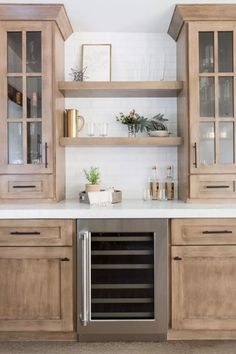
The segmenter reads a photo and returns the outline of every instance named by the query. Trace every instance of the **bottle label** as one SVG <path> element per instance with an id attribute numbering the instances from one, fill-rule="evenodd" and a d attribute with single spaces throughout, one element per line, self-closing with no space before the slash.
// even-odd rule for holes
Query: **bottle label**
<path id="1" fill-rule="evenodd" d="M 175 187 L 174 182 L 165 182 L 165 186 L 166 196 L 167 200 L 172 200 L 174 199 L 175 191 Z"/>
<path id="2" fill-rule="evenodd" d="M 159 182 L 155 181 L 154 182 L 150 182 L 150 193 L 151 197 L 153 200 L 157 200 L 159 196 L 159 189 L 160 187 Z"/>

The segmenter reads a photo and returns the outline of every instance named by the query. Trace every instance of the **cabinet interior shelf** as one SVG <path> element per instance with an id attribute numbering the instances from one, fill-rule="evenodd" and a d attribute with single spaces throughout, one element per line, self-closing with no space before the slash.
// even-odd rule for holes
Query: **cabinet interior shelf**
<path id="1" fill-rule="evenodd" d="M 66 98 L 87 97 L 177 97 L 183 87 L 183 81 L 122 81 L 100 82 L 84 82 L 68 81 L 58 82 L 59 89 Z"/>
<path id="2" fill-rule="evenodd" d="M 80 137 L 76 138 L 60 137 L 60 144 L 63 146 L 120 146 L 124 145 L 129 146 L 178 146 L 182 144 L 182 138 L 180 137 L 122 137 Z"/>

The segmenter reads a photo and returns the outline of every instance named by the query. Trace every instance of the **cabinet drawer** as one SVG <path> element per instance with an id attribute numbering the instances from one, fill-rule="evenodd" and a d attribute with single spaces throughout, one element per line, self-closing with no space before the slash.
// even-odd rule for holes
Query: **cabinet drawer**
<path id="1" fill-rule="evenodd" d="M 0 178 L 0 198 L 12 199 L 19 198 L 19 199 L 44 198 L 53 198 L 53 175 L 2 175 Z"/>
<path id="2" fill-rule="evenodd" d="M 0 246 L 57 246 L 72 245 L 72 241 L 74 233 L 74 220 L 0 220 Z"/>
<path id="3" fill-rule="evenodd" d="M 231 175 L 191 175 L 190 178 L 190 198 L 211 199 L 218 199 L 216 198 L 231 199 L 236 198 L 236 180 L 235 176 Z"/>
<path id="4" fill-rule="evenodd" d="M 176 219 L 172 220 L 171 227 L 171 239 L 173 245 L 189 245 L 226 244 L 236 244 L 236 219 Z"/>

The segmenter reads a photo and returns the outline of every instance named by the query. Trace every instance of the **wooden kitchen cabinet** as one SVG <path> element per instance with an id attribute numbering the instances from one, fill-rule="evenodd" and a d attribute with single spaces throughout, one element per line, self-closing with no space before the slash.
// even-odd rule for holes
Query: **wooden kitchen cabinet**
<path id="1" fill-rule="evenodd" d="M 72 266 L 73 262 L 72 255 L 72 248 L 66 247 L 0 247 L 0 286 L 1 290 L 0 295 L 0 331 L 24 331 L 33 331 L 64 332 L 73 331 L 73 291 Z"/>
<path id="2" fill-rule="evenodd" d="M 64 199 L 64 150 L 59 145 L 59 138 L 62 134 L 63 128 L 64 99 L 62 95 L 57 89 L 57 80 L 61 80 L 64 76 L 64 41 L 72 32 L 65 10 L 63 5 L 11 5 L 0 4 L 1 15 L 0 26 L 0 50 L 2 54 L 0 58 L 0 143 L 1 154 L 0 159 L 0 198 L 8 200 L 22 199 L 27 200 L 41 200 L 50 201 Z"/>
<path id="3" fill-rule="evenodd" d="M 179 330 L 236 330 L 236 306 L 235 302 L 236 294 L 236 246 L 172 246 L 172 329 Z"/>
<path id="4" fill-rule="evenodd" d="M 236 15 L 236 5 L 204 5 L 177 5 L 169 29 L 169 33 L 177 42 L 177 80 L 184 80 L 184 88 L 178 98 L 178 112 L 179 134 L 184 137 L 184 145 L 179 148 L 179 194 L 181 200 L 194 202 L 205 201 L 219 201 L 232 200 L 236 198 L 236 146 L 235 142 L 236 132 L 236 98 L 235 94 L 236 86 L 236 21 L 232 21 Z"/>
<path id="5" fill-rule="evenodd" d="M 74 336 L 75 328 L 75 221 L 71 220 L 53 219 L 46 220 L 30 219 L 26 220 L 0 220 L 0 327 L 0 340 L 18 339 L 70 339 Z"/>
<path id="6" fill-rule="evenodd" d="M 236 294 L 236 219 L 176 219 L 171 221 L 171 316 L 171 322 L 169 339 L 236 339 L 236 306 L 235 302 Z"/>

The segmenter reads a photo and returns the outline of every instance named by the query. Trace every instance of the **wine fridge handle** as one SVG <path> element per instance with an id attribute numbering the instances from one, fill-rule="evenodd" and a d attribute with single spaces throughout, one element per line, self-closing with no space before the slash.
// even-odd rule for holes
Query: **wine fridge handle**
<path id="1" fill-rule="evenodd" d="M 82 326 L 87 326 L 89 321 L 89 255 L 89 232 L 87 231 L 83 231 L 79 232 L 79 238 L 81 241 L 81 252 L 82 254 L 80 268 L 81 266 L 81 308 L 80 319 Z"/>

